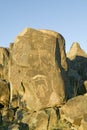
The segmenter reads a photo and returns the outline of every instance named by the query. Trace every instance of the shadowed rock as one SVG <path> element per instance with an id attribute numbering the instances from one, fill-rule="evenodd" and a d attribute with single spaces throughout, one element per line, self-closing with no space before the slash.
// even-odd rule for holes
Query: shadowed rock
<path id="1" fill-rule="evenodd" d="M 73 43 L 70 50 L 67 54 L 67 60 L 69 68 L 68 74 L 70 82 L 70 86 L 72 86 L 69 88 L 72 88 L 72 92 L 73 96 L 80 95 L 86 93 L 86 88 L 84 82 L 86 79 L 87 81 L 87 66 L 86 68 L 87 64 L 87 55 L 81 48 L 79 44 L 80 43 L 75 43 L 77 42 Z"/>
<path id="2" fill-rule="evenodd" d="M 10 98 L 9 88 L 7 82 L 0 80 L 0 103 L 3 105 L 0 105 L 1 106 L 5 105 L 9 105 L 9 96 Z"/>

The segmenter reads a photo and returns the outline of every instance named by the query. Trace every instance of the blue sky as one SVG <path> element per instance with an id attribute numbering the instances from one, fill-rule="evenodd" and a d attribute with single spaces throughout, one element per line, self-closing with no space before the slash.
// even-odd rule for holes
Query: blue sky
<path id="1" fill-rule="evenodd" d="M 73 42 L 78 42 L 85 51 L 87 51 L 87 0 L 0 0 L 0 46 L 5 47 L 9 47 L 9 44 L 14 41 L 15 38 L 24 28 L 29 27 L 36 29 L 48 29 L 53 30 L 60 33 L 64 36 L 66 43 L 66 50 L 67 52 L 70 48 Z"/>

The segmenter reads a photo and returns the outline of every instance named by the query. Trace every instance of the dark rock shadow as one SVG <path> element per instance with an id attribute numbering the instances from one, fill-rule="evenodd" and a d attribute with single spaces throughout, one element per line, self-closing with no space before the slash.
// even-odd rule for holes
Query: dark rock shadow
<path id="1" fill-rule="evenodd" d="M 84 85 L 84 81 L 87 80 L 87 58 L 80 56 L 76 56 L 75 59 L 71 60 L 68 58 L 67 59 L 68 66 L 69 68 L 68 72 L 68 76 L 70 84 L 72 91 L 71 92 L 74 96 L 81 95 L 82 95 L 86 93 L 86 89 Z M 76 95 L 74 95 L 74 91 L 76 91 Z"/>
<path id="2" fill-rule="evenodd" d="M 21 123 L 23 122 L 19 123 L 19 130 L 29 130 L 29 125 L 25 123 Z"/>
<path id="3" fill-rule="evenodd" d="M 63 58 L 61 53 L 62 53 L 59 46 L 58 39 L 57 37 L 56 40 L 56 48 L 55 55 L 55 59 L 57 62 L 59 69 L 60 67 L 62 77 L 64 82 L 65 88 L 65 97 L 66 95 L 65 100 L 72 97 L 70 94 L 70 90 L 71 92 L 70 88 L 71 89 L 69 83 L 68 74 L 68 70 L 66 71 L 63 67 L 61 63 L 63 62 L 60 60 L 64 60 L 61 58 Z M 66 57 L 66 55 L 65 50 L 63 50 L 65 54 L 65 59 Z M 65 45 L 64 44 L 64 46 L 65 46 Z M 65 48 L 64 47 L 64 49 L 65 49 Z M 66 62 L 67 62 L 67 61 L 66 60 Z"/>

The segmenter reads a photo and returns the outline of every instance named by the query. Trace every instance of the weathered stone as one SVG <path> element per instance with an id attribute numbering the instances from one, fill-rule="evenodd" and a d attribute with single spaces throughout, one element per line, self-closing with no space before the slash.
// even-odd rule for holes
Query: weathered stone
<path id="1" fill-rule="evenodd" d="M 56 47 L 56 55 L 55 56 L 58 62 L 58 65 L 60 69 L 64 83 L 65 87 L 66 99 L 71 98 L 70 91 L 69 93 L 70 87 L 68 76 L 68 66 L 66 60 L 65 44 L 65 41 L 62 35 L 56 32 L 48 30 L 39 30 L 42 32 L 46 34 L 48 34 L 55 37 L 57 42 L 58 42 L 58 45 Z"/>
<path id="2" fill-rule="evenodd" d="M 77 72 L 76 70 L 70 68 L 68 72 L 68 74 L 70 85 L 70 91 L 69 89 L 71 97 L 73 97 L 77 96 L 78 90 L 80 86 L 81 77 L 80 76 Z"/>
<path id="3" fill-rule="evenodd" d="M 27 28 L 20 34 L 17 37 L 12 45 L 10 53 L 11 53 L 10 63 L 9 70 L 9 77 L 12 90 L 12 95 L 19 93 L 22 97 L 23 95 L 22 101 L 25 101 L 26 105 L 28 109 L 33 111 L 42 109 L 48 107 L 58 106 L 62 104 L 65 97 L 65 86 L 63 78 L 63 74 L 66 70 L 67 72 L 67 66 L 65 53 L 64 46 L 65 46 L 64 39 L 60 34 L 50 31 L 46 31 L 46 33 L 45 33 L 42 31 L 38 31 L 33 29 Z M 65 76 L 66 78 L 66 73 Z"/>
<path id="4" fill-rule="evenodd" d="M 55 129 L 72 130 L 70 129 L 79 130 L 87 130 L 87 54 L 83 51 L 78 43 L 74 43 L 71 48 L 67 56 L 67 62 L 66 60 L 65 45 L 65 41 L 62 35 L 56 32 L 48 30 L 36 30 L 28 28 L 21 33 L 15 39 L 14 43 L 11 43 L 9 49 L 5 48 L 0 48 L 0 129 L 19 130 L 50 130 Z M 64 105 L 64 100 L 67 96 L 68 102 Z M 84 96 L 78 96 L 76 95 L 84 94 Z M 69 99 L 74 96 L 78 97 Z M 70 82 L 70 87 L 69 85 Z"/>
<path id="5" fill-rule="evenodd" d="M 81 124 L 78 130 L 87 130 L 87 115 L 84 115 L 84 117 L 81 122 Z"/>
<path id="6" fill-rule="evenodd" d="M 29 127 L 29 125 L 25 123 L 19 123 L 19 130 L 30 130 Z"/>
<path id="7" fill-rule="evenodd" d="M 86 93 L 86 88 L 84 84 L 84 80 L 85 82 L 87 79 L 87 66 L 86 68 L 87 64 L 87 58 L 82 57 L 78 56 L 80 57 L 77 56 L 74 60 L 70 61 L 71 60 L 68 60 L 69 70 L 68 72 L 69 76 L 68 74 L 70 81 L 72 78 L 73 84 L 76 83 L 77 85 L 76 84 L 77 90 L 77 95 L 81 95 L 85 93 Z M 74 74 L 70 72 L 72 71 L 71 70 L 77 74 L 72 75 Z M 74 86 L 73 87 L 74 89 Z"/>
<path id="8" fill-rule="evenodd" d="M 87 96 L 79 96 L 75 97 L 69 100 L 68 101 L 61 109 L 61 117 L 64 118 L 65 118 L 72 123 L 76 125 L 80 125 L 81 123 L 81 121 L 84 115 L 87 114 Z"/>
<path id="9" fill-rule="evenodd" d="M 8 68 L 9 64 L 8 66 L 9 62 L 9 50 L 6 48 L 4 48 L 0 47 L 0 79 L 3 79 L 8 80 L 8 69 L 9 67 Z"/>
<path id="10" fill-rule="evenodd" d="M 22 112 L 22 110 L 20 115 L 23 115 L 22 118 L 21 122 L 23 122 L 27 124 L 29 124 L 29 128 L 31 129 L 38 130 L 49 130 L 53 129 L 57 127 L 57 125 L 59 118 L 59 113 L 58 108 L 49 108 L 39 111 L 31 113 L 27 112 L 28 111 L 24 112 Z M 18 114 L 19 116 L 19 111 Z"/>
<path id="11" fill-rule="evenodd" d="M 48 130 L 51 130 L 57 127 L 58 122 L 59 118 L 59 112 L 58 108 L 53 109 L 55 108 L 50 108 L 46 110 L 47 114 L 49 115 L 48 126 Z"/>
<path id="12" fill-rule="evenodd" d="M 81 56 L 87 58 L 87 55 L 83 49 L 82 50 L 79 44 L 80 43 L 74 42 L 71 47 L 69 52 L 67 52 L 67 57 L 72 60 L 75 59 L 76 56 Z"/>
<path id="13" fill-rule="evenodd" d="M 0 79 L 0 105 L 5 105 L 3 107 L 10 105 L 9 104 L 10 94 L 9 87 L 6 81 L 4 81 Z"/>
<path id="14" fill-rule="evenodd" d="M 8 126 L 8 130 L 20 130 L 19 127 L 19 125 L 17 124 L 13 124 Z"/>
<path id="15" fill-rule="evenodd" d="M 77 95 L 84 95 L 82 94 L 86 93 L 86 89 L 84 83 L 85 80 L 87 80 L 87 66 L 86 68 L 87 64 L 87 54 L 83 51 L 78 43 L 73 43 L 73 44 L 70 50 L 67 54 L 67 61 L 69 68 L 68 74 L 70 82 L 70 85 L 73 91 L 73 88 L 76 88 L 76 92 L 75 93 L 77 94 L 73 94 L 74 96 Z"/>
<path id="16" fill-rule="evenodd" d="M 57 48 L 56 47 L 57 51 L 56 53 L 58 54 L 57 57 L 59 62 L 57 63 L 60 64 L 59 67 L 62 68 L 67 71 L 68 68 L 66 60 L 65 46 L 65 41 L 63 36 L 60 34 L 56 32 L 48 30 L 38 30 L 40 31 L 51 36 L 54 36 L 56 38 L 56 42 L 59 42 L 57 44 L 59 45 L 56 46 Z"/>
<path id="17" fill-rule="evenodd" d="M 47 114 L 46 115 L 45 111 L 37 111 L 39 112 L 30 113 L 32 114 L 25 113 L 23 117 L 22 122 L 29 124 L 29 129 L 32 130 L 47 130 L 48 128 L 48 118 L 49 118 Z"/>

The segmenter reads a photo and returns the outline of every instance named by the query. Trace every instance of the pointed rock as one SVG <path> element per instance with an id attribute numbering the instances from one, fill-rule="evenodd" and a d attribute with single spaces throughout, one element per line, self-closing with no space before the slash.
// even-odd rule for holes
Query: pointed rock
<path id="1" fill-rule="evenodd" d="M 69 52 L 67 53 L 67 57 L 72 60 L 77 56 L 79 56 L 86 57 L 87 59 L 87 55 L 86 52 L 82 49 L 81 48 L 79 44 L 80 43 L 74 42 L 71 47 Z"/>

